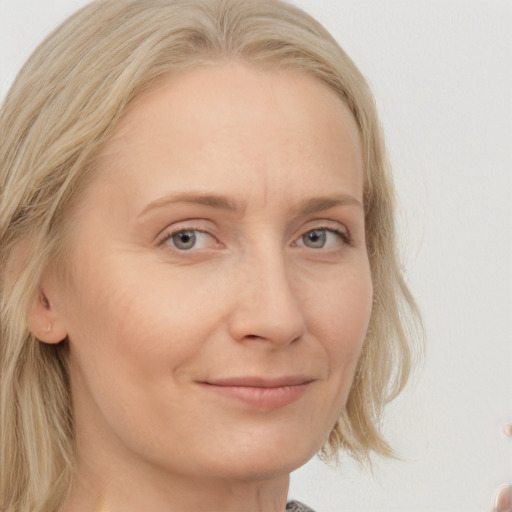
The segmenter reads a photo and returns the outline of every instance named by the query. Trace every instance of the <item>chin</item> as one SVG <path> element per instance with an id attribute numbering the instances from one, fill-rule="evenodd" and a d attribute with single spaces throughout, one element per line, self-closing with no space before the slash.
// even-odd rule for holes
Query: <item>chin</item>
<path id="1" fill-rule="evenodd" d="M 285 440 L 278 438 L 274 439 L 270 438 L 264 439 L 259 443 L 254 442 L 245 444 L 233 443 L 224 452 L 222 456 L 213 456 L 211 462 L 218 466 L 220 462 L 223 467 L 222 471 L 226 477 L 243 480 L 264 480 L 274 478 L 283 475 L 287 475 L 299 468 L 316 455 L 323 445 L 324 439 L 313 441 L 304 439 L 305 432 L 302 432 L 302 439 L 298 440 L 291 435 Z"/>

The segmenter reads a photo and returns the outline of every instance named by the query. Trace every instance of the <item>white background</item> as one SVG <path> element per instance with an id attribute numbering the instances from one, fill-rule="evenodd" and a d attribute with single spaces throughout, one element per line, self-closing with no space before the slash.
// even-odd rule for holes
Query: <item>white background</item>
<path id="1" fill-rule="evenodd" d="M 307 503 L 319 512 L 401 512 L 491 512 L 494 492 L 501 483 L 512 482 L 512 441 L 501 433 L 502 425 L 512 421 L 512 60 L 512 0 L 296 0 L 297 4 L 315 16 L 329 29 L 367 77 L 376 96 L 395 173 L 400 202 L 400 222 L 405 266 L 409 282 L 423 311 L 427 333 L 426 362 L 417 383 L 391 406 L 384 426 L 390 440 L 406 461 L 377 461 L 373 478 L 344 459 L 335 471 L 314 460 L 293 475 L 290 495 Z M 86 2 L 77 0 L 0 0 L 0 98 L 5 94 L 19 67 L 42 37 L 60 21 Z"/>

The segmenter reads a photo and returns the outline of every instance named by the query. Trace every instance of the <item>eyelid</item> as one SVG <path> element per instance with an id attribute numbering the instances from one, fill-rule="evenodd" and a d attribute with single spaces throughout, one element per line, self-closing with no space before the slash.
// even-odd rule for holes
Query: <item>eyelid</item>
<path id="1" fill-rule="evenodd" d="M 213 226 L 210 226 L 207 222 L 200 219 L 191 219 L 169 225 L 160 232 L 156 238 L 155 243 L 156 246 L 162 246 L 173 236 L 181 232 L 190 231 L 196 231 L 210 236 L 220 245 L 220 241 L 214 232 Z"/>
<path id="2" fill-rule="evenodd" d="M 336 233 L 348 244 L 353 243 L 353 237 L 350 228 L 344 223 L 338 220 L 324 219 L 316 219 L 306 223 L 295 238 L 297 240 L 309 232 L 317 230 L 324 230 Z"/>
<path id="3" fill-rule="evenodd" d="M 315 251 L 326 250 L 331 250 L 335 248 L 331 247 L 321 247 L 315 248 L 309 247 L 303 242 L 303 238 L 310 233 L 317 231 L 323 231 L 327 232 L 332 235 L 333 233 L 339 240 L 339 246 L 352 245 L 352 240 L 347 230 L 336 228 L 320 226 L 308 229 L 301 234 L 295 241 L 293 245 L 303 248 L 310 249 Z"/>
<path id="4" fill-rule="evenodd" d="M 156 246 L 162 246 L 172 237 L 180 232 L 189 231 L 194 231 L 202 233 L 209 236 L 216 241 L 218 246 L 223 246 L 217 234 L 215 234 L 216 229 L 209 221 L 202 219 L 189 219 L 172 224 L 163 229 L 156 238 L 155 243 Z M 343 244 L 349 245 L 353 245 L 353 239 L 349 228 L 339 221 L 322 219 L 322 220 L 308 222 L 294 238 L 292 245 L 296 245 L 301 238 L 308 233 L 317 230 L 324 230 L 335 234 L 339 236 Z"/>

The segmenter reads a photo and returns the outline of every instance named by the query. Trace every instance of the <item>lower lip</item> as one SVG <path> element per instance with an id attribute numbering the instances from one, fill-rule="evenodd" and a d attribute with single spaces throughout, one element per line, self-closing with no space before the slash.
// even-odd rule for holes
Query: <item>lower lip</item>
<path id="1" fill-rule="evenodd" d="M 232 386 L 222 386 L 206 383 L 201 383 L 206 389 L 215 393 L 237 400 L 255 408 L 262 409 L 274 409 L 286 406 L 298 400 L 306 391 L 310 383 L 306 383 L 299 385 L 295 385 L 275 387 Z"/>

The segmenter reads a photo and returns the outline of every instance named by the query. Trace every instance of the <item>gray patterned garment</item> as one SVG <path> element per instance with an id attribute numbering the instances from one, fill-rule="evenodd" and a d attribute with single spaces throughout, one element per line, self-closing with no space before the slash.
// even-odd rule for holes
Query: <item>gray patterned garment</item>
<path id="1" fill-rule="evenodd" d="M 312 509 L 301 503 L 297 501 L 292 501 L 287 503 L 286 510 L 288 512 L 314 512 Z"/>

